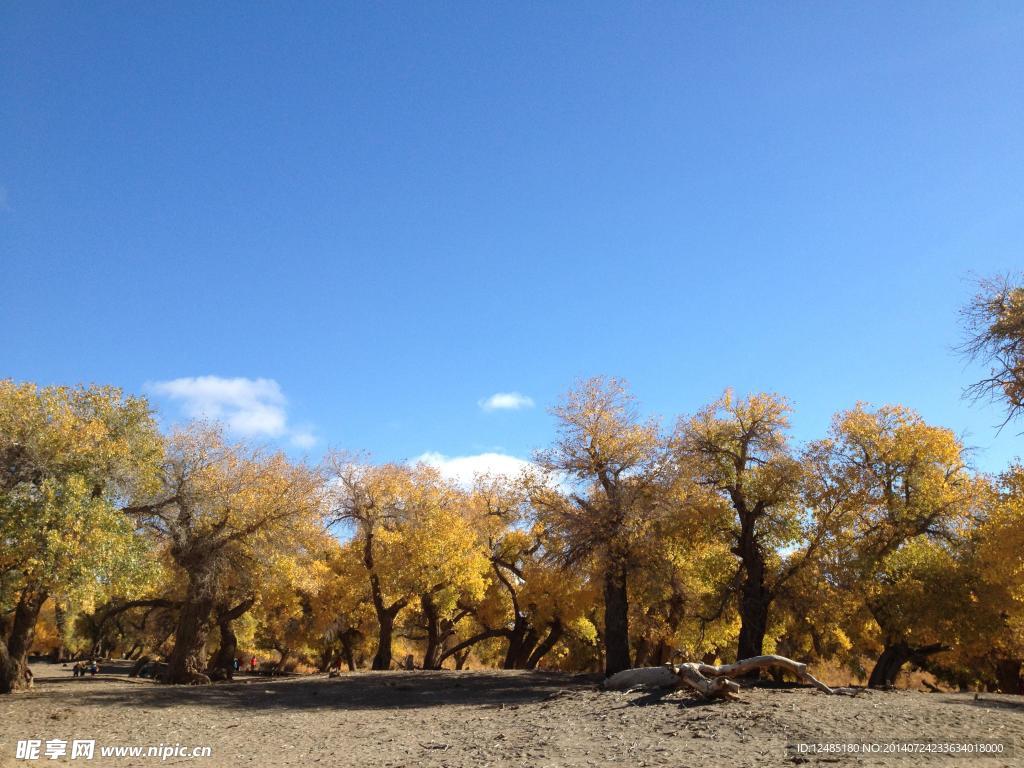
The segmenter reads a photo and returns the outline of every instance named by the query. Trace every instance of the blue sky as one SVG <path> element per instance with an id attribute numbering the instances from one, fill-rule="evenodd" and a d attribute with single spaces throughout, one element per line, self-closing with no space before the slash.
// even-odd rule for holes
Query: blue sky
<path id="1" fill-rule="evenodd" d="M 96 381 L 150 394 L 169 422 L 195 412 L 220 414 L 240 432 L 316 457 L 327 446 L 367 449 L 380 459 L 495 454 L 525 458 L 553 436 L 547 408 L 577 377 L 601 373 L 626 377 L 649 412 L 667 417 L 697 409 L 725 389 L 778 391 L 794 400 L 796 438 L 819 437 L 835 411 L 862 401 L 904 403 L 966 435 L 982 468 L 996 470 L 1021 451 L 1017 429 L 995 430 L 1000 411 L 961 400 L 961 389 L 980 374 L 951 351 L 959 338 L 957 311 L 972 292 L 970 277 L 1018 269 L 1024 255 L 1024 8 L 1018 3 L 201 3 L 1 3 L 0 24 L 0 375 L 46 383 Z M 519 393 L 533 402 L 518 408 L 483 408 L 495 393 Z"/>

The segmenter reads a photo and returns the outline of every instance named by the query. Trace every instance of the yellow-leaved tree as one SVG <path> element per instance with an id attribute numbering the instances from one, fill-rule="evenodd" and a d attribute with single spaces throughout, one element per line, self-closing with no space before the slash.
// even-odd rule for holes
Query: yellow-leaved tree
<path id="1" fill-rule="evenodd" d="M 429 467 L 392 464 L 368 466 L 343 453 L 330 458 L 335 519 L 348 527 L 347 533 L 360 552 L 378 627 L 377 647 L 371 668 L 382 671 L 391 668 L 396 619 L 414 601 L 419 601 L 429 625 L 427 665 L 434 663 L 439 652 L 440 621 L 457 610 L 460 597 L 477 598 L 485 589 L 488 563 L 477 531 L 472 527 L 460 492 Z"/>
<path id="2" fill-rule="evenodd" d="M 738 399 L 728 390 L 721 398 L 693 416 L 679 420 L 673 440 L 674 454 L 681 473 L 690 475 L 696 484 L 712 490 L 732 509 L 733 520 L 724 534 L 740 566 L 736 578 L 740 624 L 736 659 L 761 656 L 769 623 L 769 611 L 780 590 L 808 561 L 804 558 L 784 558 L 781 553 L 801 542 L 805 534 L 802 518 L 801 491 L 803 479 L 803 464 L 791 448 L 788 436 L 790 406 L 783 398 L 766 393 Z"/>
<path id="3" fill-rule="evenodd" d="M 206 681 L 206 640 L 213 625 L 221 626 L 222 639 L 231 643 L 230 629 L 224 627 L 253 606 L 263 566 L 278 557 L 299 551 L 324 524 L 325 507 L 323 477 L 304 465 L 291 463 L 282 453 L 267 454 L 259 450 L 227 442 L 218 426 L 195 424 L 174 433 L 168 440 L 161 475 L 162 486 L 156 493 L 138 499 L 127 510 L 145 529 L 162 541 L 171 560 L 181 571 L 186 582 L 165 681 L 175 683 Z M 218 655 L 218 665 L 230 667 L 231 652 Z"/>
<path id="4" fill-rule="evenodd" d="M 826 482 L 831 505 L 838 510 L 844 525 L 835 528 L 826 574 L 831 581 L 858 598 L 877 625 L 880 651 L 869 678 L 870 686 L 890 686 L 906 662 L 923 664 L 928 657 L 946 650 L 955 639 L 950 623 L 970 598 L 958 564 L 958 548 L 966 540 L 965 531 L 972 523 L 977 503 L 985 498 L 985 484 L 968 473 L 961 444 L 950 430 L 926 424 L 917 413 L 903 406 L 884 406 L 874 409 L 861 405 L 835 416 L 830 436 L 818 446 L 819 474 Z"/>
<path id="5" fill-rule="evenodd" d="M 146 542 L 119 508 L 125 497 L 151 489 L 161 452 L 160 440 L 147 403 L 110 387 L 44 387 L 0 379 L 0 559 L 0 573 L 4 574 L 0 602 L 14 604 L 13 621 L 0 645 L 0 692 L 9 692 L 27 682 L 26 657 L 41 608 L 49 596 L 87 604 L 106 589 L 129 592 L 147 579 Z"/>
<path id="6" fill-rule="evenodd" d="M 549 483 L 537 483 L 530 496 L 542 523 L 553 538 L 549 555 L 567 567 L 595 562 L 602 582 L 604 623 L 605 671 L 608 676 L 631 666 L 629 638 L 629 582 L 637 551 L 651 535 L 656 521 L 668 512 L 664 491 L 663 443 L 656 422 L 640 418 L 636 401 L 622 380 L 597 377 L 578 383 L 552 410 L 558 425 L 558 438 L 552 447 L 537 454 L 537 464 L 572 487 L 567 493 Z"/>

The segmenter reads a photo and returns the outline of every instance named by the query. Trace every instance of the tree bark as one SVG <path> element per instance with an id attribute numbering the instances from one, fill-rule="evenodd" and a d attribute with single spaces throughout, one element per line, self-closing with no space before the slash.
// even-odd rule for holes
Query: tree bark
<path id="1" fill-rule="evenodd" d="M 1021 671 L 1022 663 L 1021 659 L 1001 659 L 996 664 L 996 672 L 998 687 L 1002 693 L 1013 694 L 1024 694 L 1024 679 L 1021 675 Z"/>
<path id="2" fill-rule="evenodd" d="M 443 652 L 440 657 L 442 663 L 448 658 L 454 656 L 458 659 L 458 655 L 464 652 L 468 653 L 472 646 L 487 639 L 499 637 L 509 637 L 511 630 L 503 629 L 485 629 L 484 631 L 459 643 Z"/>
<path id="3" fill-rule="evenodd" d="M 435 670 L 441 668 L 440 656 L 445 638 L 442 631 L 440 618 L 435 604 L 430 594 L 422 594 L 421 599 L 421 607 L 426 623 L 427 637 L 422 666 L 423 670 Z"/>
<path id="4" fill-rule="evenodd" d="M 341 654 L 350 672 L 356 670 L 356 664 L 354 654 L 354 643 L 355 637 L 359 634 L 357 629 L 349 629 L 342 633 L 339 637 L 341 645 Z"/>
<path id="5" fill-rule="evenodd" d="M 190 584 L 189 594 L 181 610 L 175 632 L 173 649 L 168 660 L 168 668 L 163 681 L 174 684 L 187 684 L 209 682 L 209 678 L 202 672 L 205 666 L 203 656 L 213 610 L 213 599 Z"/>
<path id="6" fill-rule="evenodd" d="M 869 677 L 868 686 L 872 688 L 888 688 L 894 686 L 899 673 L 904 665 L 909 661 L 919 666 L 927 663 L 928 657 L 950 649 L 942 643 L 936 643 L 924 646 L 912 647 L 903 640 L 887 643 L 879 657 Z"/>
<path id="7" fill-rule="evenodd" d="M 651 645 L 648 636 L 644 635 L 640 639 L 634 651 L 634 656 L 633 667 L 635 668 L 647 665 L 650 654 Z"/>
<path id="8" fill-rule="evenodd" d="M 765 584 L 765 565 L 763 553 L 753 531 L 753 515 L 748 525 L 745 520 L 741 534 L 739 553 L 742 558 L 745 576 L 740 599 L 740 611 L 741 625 L 738 643 L 737 658 L 742 659 L 757 657 L 762 654 L 771 596 Z M 760 670 L 754 668 L 752 676 L 757 676 Z"/>
<path id="9" fill-rule="evenodd" d="M 393 653 L 392 649 L 394 622 L 394 613 L 387 611 L 378 614 L 378 622 L 379 626 L 377 646 L 371 667 L 372 670 L 388 670 L 391 666 Z"/>
<path id="10" fill-rule="evenodd" d="M 55 663 L 60 663 L 64 661 L 65 653 L 65 647 L 64 642 L 67 625 L 67 619 L 66 612 L 60 600 L 56 599 L 54 603 L 54 613 L 57 636 L 57 643 L 53 652 L 53 659 Z"/>
<path id="11" fill-rule="evenodd" d="M 617 672 L 630 668 L 627 580 L 628 570 L 623 557 L 613 557 L 604 575 L 604 605 L 605 609 L 604 636 L 606 649 L 605 662 L 605 675 L 609 676 Z"/>
<path id="12" fill-rule="evenodd" d="M 45 590 L 29 585 L 22 591 L 16 608 L 13 623 L 5 645 L 1 640 L 0 645 L 4 646 L 0 654 L 0 693 L 8 693 L 29 687 L 30 681 L 28 670 L 27 656 L 34 639 L 36 625 L 41 608 L 48 596 Z"/>
<path id="13" fill-rule="evenodd" d="M 564 634 L 564 629 L 561 623 L 558 619 L 554 619 L 550 624 L 548 634 L 542 642 L 537 645 L 527 660 L 526 669 L 532 670 L 536 669 L 541 660 L 549 653 Z"/>
<path id="14" fill-rule="evenodd" d="M 528 659 L 539 639 L 538 632 L 524 615 L 517 613 L 511 630 L 507 631 L 508 644 L 502 666 L 503 669 L 524 669 Z"/>
<path id="15" fill-rule="evenodd" d="M 207 672 L 211 679 L 233 679 L 234 663 L 237 653 L 237 638 L 233 630 L 233 621 L 240 617 L 250 609 L 255 602 L 253 598 L 248 598 L 229 610 L 224 606 L 217 614 L 217 622 L 220 634 L 220 641 L 218 650 Z"/>
<path id="16" fill-rule="evenodd" d="M 393 655 L 393 639 L 394 623 L 397 615 L 408 603 L 408 598 L 403 598 L 387 606 L 385 602 L 383 593 L 378 576 L 373 572 L 372 545 L 372 539 L 368 539 L 365 548 L 364 558 L 367 569 L 371 571 L 370 576 L 371 596 L 378 621 L 378 642 L 371 668 L 372 670 L 381 671 L 390 669 Z"/>

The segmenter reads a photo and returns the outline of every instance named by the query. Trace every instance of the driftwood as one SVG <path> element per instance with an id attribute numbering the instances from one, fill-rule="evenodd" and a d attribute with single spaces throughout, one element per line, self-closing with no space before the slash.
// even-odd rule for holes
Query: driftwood
<path id="1" fill-rule="evenodd" d="M 832 689 L 809 673 L 806 664 L 776 655 L 767 655 L 742 660 L 732 664 L 714 665 L 692 662 L 675 665 L 667 664 L 663 666 L 625 670 L 605 679 L 604 687 L 609 690 L 629 690 L 639 688 L 671 688 L 687 686 L 708 699 L 724 698 L 736 700 L 740 687 L 731 677 L 740 677 L 755 671 L 774 669 L 779 669 L 792 673 L 801 683 L 808 683 L 826 694 L 847 693 L 846 689 Z"/>

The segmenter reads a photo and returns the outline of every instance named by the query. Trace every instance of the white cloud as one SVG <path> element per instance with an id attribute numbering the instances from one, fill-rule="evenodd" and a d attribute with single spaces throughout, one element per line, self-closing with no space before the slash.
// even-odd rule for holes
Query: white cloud
<path id="1" fill-rule="evenodd" d="M 412 463 L 422 463 L 437 468 L 445 478 L 465 486 L 471 485 L 475 476 L 485 474 L 506 476 L 513 478 L 519 476 L 524 469 L 537 468 L 533 463 L 510 455 L 493 452 L 487 452 L 474 455 L 450 457 L 438 452 L 426 452 L 412 460 Z"/>
<path id="2" fill-rule="evenodd" d="M 294 446 L 305 449 L 312 448 L 318 441 L 318 439 L 312 432 L 304 430 L 298 430 L 293 433 L 291 437 L 291 442 Z"/>
<path id="3" fill-rule="evenodd" d="M 155 394 L 179 403 L 185 416 L 192 418 L 216 419 L 223 422 L 231 432 L 246 437 L 289 438 L 292 444 L 301 448 L 311 448 L 318 440 L 310 429 L 293 429 L 288 426 L 287 401 L 279 385 L 274 379 L 236 377 L 230 378 L 209 375 L 196 377 L 186 377 L 149 384 L 147 388 Z"/>
<path id="4" fill-rule="evenodd" d="M 484 411 L 505 410 L 516 410 L 528 408 L 532 408 L 534 405 L 532 398 L 517 392 L 509 392 L 507 393 L 496 393 L 485 399 L 479 401 L 479 405 Z"/>

